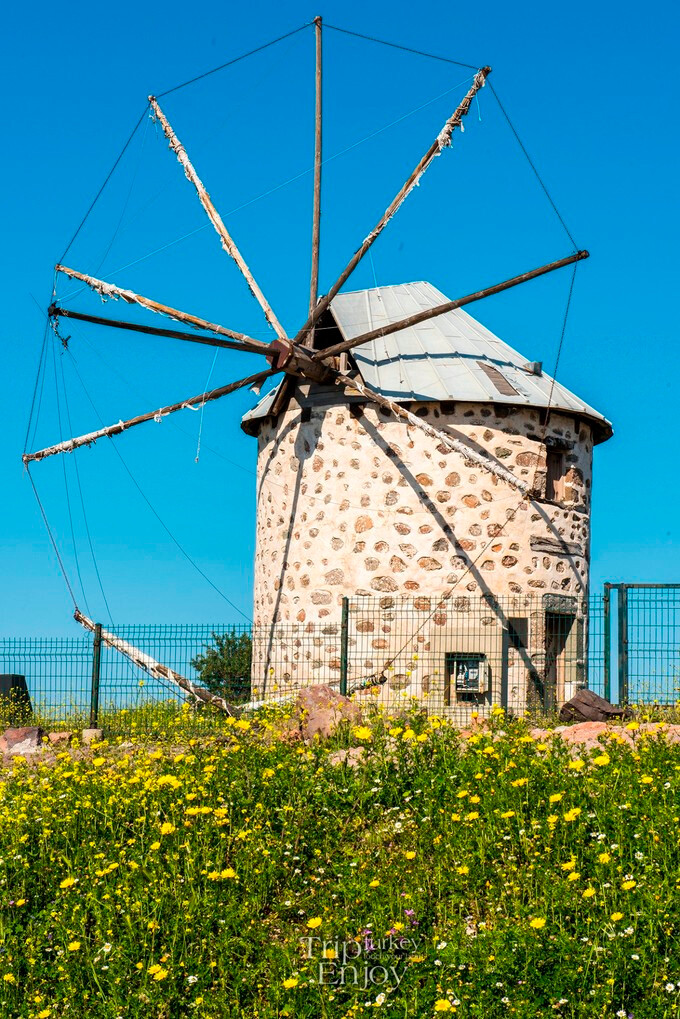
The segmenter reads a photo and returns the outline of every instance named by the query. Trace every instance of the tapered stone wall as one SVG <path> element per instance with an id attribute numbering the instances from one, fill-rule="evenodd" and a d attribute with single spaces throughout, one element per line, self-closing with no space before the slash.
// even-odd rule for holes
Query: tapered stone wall
<path id="1" fill-rule="evenodd" d="M 455 595 L 538 596 L 543 594 L 585 597 L 588 581 L 592 435 L 589 423 L 554 412 L 545 430 L 539 409 L 468 404 L 412 404 L 411 410 L 437 426 L 465 440 L 530 483 L 536 494 L 530 501 L 496 477 L 435 442 L 419 430 L 373 407 L 339 402 L 322 404 L 318 396 L 299 394 L 277 421 L 263 420 L 258 437 L 257 516 L 254 601 L 254 619 L 260 633 L 271 633 L 255 656 L 253 679 L 257 690 L 274 667 L 287 682 L 314 683 L 338 674 L 337 626 L 342 598 L 437 598 L 453 586 Z M 307 660 L 305 677 L 279 665 L 287 658 L 274 634 L 278 623 L 280 632 L 319 633 L 317 650 Z M 562 448 L 566 472 L 560 504 L 546 500 L 546 442 Z"/>

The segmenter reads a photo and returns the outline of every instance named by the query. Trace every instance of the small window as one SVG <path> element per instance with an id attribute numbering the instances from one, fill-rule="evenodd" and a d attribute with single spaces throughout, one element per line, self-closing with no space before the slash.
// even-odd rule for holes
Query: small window
<path id="1" fill-rule="evenodd" d="M 564 497 L 564 485 L 565 463 L 564 453 L 560 450 L 551 448 L 547 448 L 546 453 L 546 491 L 545 495 L 546 499 L 555 502 L 560 502 Z"/>
<path id="2" fill-rule="evenodd" d="M 507 624 L 509 645 L 513 649 L 520 651 L 526 650 L 528 643 L 528 619 L 520 617 L 510 617 Z"/>

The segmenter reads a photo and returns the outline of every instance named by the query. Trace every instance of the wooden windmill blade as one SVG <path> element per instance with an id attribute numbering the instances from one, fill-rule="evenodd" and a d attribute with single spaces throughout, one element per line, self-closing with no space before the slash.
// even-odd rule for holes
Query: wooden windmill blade
<path id="1" fill-rule="evenodd" d="M 256 340 L 245 339 L 240 341 L 222 339 L 215 336 L 209 337 L 196 334 L 160 328 L 127 321 L 110 319 L 104 317 L 90 315 L 55 305 L 51 305 L 48 311 L 49 318 L 55 320 L 59 318 L 82 322 L 155 336 L 173 339 L 225 349 L 244 350 L 255 353 L 265 353 L 269 346 Z"/>
<path id="2" fill-rule="evenodd" d="M 310 331 L 375 242 L 411 192 L 419 183 L 422 177 L 435 158 L 447 147 L 451 145 L 452 136 L 455 129 L 462 126 L 462 120 L 467 114 L 473 99 L 479 90 L 484 86 L 486 78 L 491 72 L 491 68 L 487 66 L 478 71 L 468 92 L 445 123 L 438 135 L 385 211 L 374 228 L 366 237 L 328 292 L 316 305 L 294 339 L 294 343 L 302 343 Z"/>
<path id="3" fill-rule="evenodd" d="M 55 271 L 82 282 L 101 296 L 103 300 L 112 299 L 122 299 L 125 303 L 138 305 L 146 309 L 174 320 L 218 335 L 227 337 L 262 352 L 268 350 L 269 345 L 244 334 L 237 332 L 194 315 L 173 308 L 136 293 L 59 264 L 56 264 Z"/>
<path id="4" fill-rule="evenodd" d="M 170 147 L 175 154 L 188 180 L 194 185 L 199 199 L 218 235 L 224 249 L 236 263 L 253 295 L 261 306 L 267 320 L 281 340 L 286 338 L 286 333 L 261 290 L 213 203 L 208 193 L 189 159 L 185 149 L 166 118 L 154 96 L 149 96 L 149 102 L 164 131 Z"/>
<path id="5" fill-rule="evenodd" d="M 277 369 L 269 369 L 187 399 L 157 409 L 80 436 L 66 440 L 33 453 L 24 454 L 22 458 L 25 465 L 62 453 L 69 453 L 83 446 L 93 445 L 98 439 L 118 435 L 132 427 L 154 420 L 158 422 L 168 415 L 189 407 L 199 406 L 218 399 L 242 388 L 259 386 L 268 378 L 278 373 Z"/>
<path id="6" fill-rule="evenodd" d="M 589 257 L 589 251 L 581 250 L 569 256 L 552 262 L 466 296 L 429 308 L 400 320 L 379 327 L 318 351 L 313 355 L 314 359 L 324 362 L 365 343 L 387 336 L 448 313 L 464 306 L 484 299 Z"/>

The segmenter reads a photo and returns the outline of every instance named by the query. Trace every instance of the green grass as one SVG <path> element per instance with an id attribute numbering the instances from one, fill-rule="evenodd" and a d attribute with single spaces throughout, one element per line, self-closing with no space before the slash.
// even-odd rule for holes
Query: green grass
<path id="1" fill-rule="evenodd" d="M 634 752 L 610 738 L 607 748 L 572 759 L 560 740 L 536 743 L 519 722 L 462 740 L 451 727 L 420 715 L 392 722 L 378 715 L 364 726 L 310 748 L 278 739 L 275 714 L 223 726 L 221 733 L 187 740 L 182 720 L 166 725 L 156 745 L 103 745 L 81 760 L 64 753 L 54 766 L 16 765 L 0 787 L 0 899 L 1 905 L 0 1016 L 46 1018 L 92 1015 L 98 1019 L 264 1017 L 433 1016 L 442 1012 L 473 1017 L 614 1017 L 619 1013 L 645 1019 L 677 1016 L 680 1002 L 678 847 L 680 749 L 658 736 L 638 736 Z M 328 754 L 351 745 L 364 745 L 365 761 L 357 770 L 331 765 Z"/>

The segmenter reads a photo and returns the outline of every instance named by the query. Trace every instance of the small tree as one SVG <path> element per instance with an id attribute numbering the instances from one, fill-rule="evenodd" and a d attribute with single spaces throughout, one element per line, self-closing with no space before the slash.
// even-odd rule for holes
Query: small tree
<path id="1" fill-rule="evenodd" d="M 211 636 L 212 644 L 205 644 L 205 651 L 194 658 L 191 663 L 193 668 L 199 673 L 199 680 L 205 688 L 233 703 L 246 701 L 250 698 L 251 680 L 252 638 L 247 632 L 238 633 L 235 629 L 222 634 L 213 632 Z"/>

